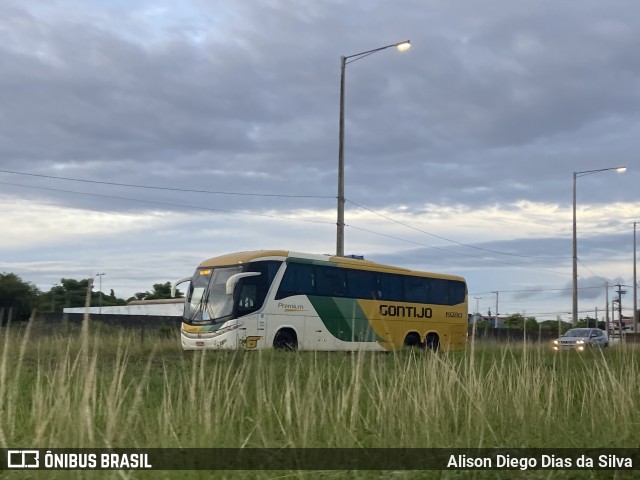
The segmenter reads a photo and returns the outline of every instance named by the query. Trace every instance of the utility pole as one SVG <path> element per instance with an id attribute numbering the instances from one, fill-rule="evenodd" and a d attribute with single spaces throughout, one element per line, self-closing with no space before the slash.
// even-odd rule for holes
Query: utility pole
<path id="1" fill-rule="evenodd" d="M 606 314 L 605 315 L 606 326 L 607 336 L 609 333 L 610 329 L 609 308 L 608 289 L 609 287 L 608 282 L 605 282 L 605 310 Z"/>
<path id="2" fill-rule="evenodd" d="M 494 327 L 497 328 L 498 328 L 498 314 L 499 296 L 499 292 L 497 291 L 493 291 L 495 292 L 491 292 L 496 294 L 496 305 L 495 318 L 495 322 Z"/>
<path id="3" fill-rule="evenodd" d="M 479 313 L 479 300 L 483 298 L 481 297 L 474 297 L 476 301 L 476 307 L 474 315 L 474 323 L 476 323 L 478 319 Z"/>
<path id="4" fill-rule="evenodd" d="M 622 290 L 622 285 L 620 284 L 615 284 L 618 288 L 618 317 L 619 315 L 618 321 L 620 332 L 620 338 L 622 338 L 622 330 L 623 332 L 622 325 L 622 294 L 626 294 L 626 290 Z"/>
<path id="5" fill-rule="evenodd" d="M 621 305 L 622 294 L 627 292 L 622 290 L 622 286 L 621 284 L 617 284 L 618 290 L 618 300 L 619 298 L 618 304 L 618 308 L 619 318 L 621 321 L 622 317 L 622 303 Z"/>

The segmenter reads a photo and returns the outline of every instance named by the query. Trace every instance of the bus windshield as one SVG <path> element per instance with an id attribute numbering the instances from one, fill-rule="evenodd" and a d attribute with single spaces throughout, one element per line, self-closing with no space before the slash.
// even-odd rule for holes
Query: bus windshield
<path id="1" fill-rule="evenodd" d="M 233 300 L 232 296 L 226 294 L 226 282 L 233 275 L 242 272 L 243 268 L 239 266 L 232 267 L 206 268 L 198 269 L 193 276 L 186 299 L 184 316 L 187 321 L 198 323 L 206 323 L 219 321 L 228 317 L 233 313 Z"/>

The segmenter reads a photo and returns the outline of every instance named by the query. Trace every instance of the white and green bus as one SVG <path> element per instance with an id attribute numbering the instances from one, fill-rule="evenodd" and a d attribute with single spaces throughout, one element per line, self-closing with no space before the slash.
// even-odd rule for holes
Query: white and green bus
<path id="1" fill-rule="evenodd" d="M 294 350 L 395 350 L 405 347 L 416 347 L 432 349 L 460 349 L 466 345 L 468 304 L 465 279 L 457 276 L 414 271 L 354 258 L 307 254 L 276 250 L 264 250 L 229 254 L 209 259 L 199 264 L 193 276 L 175 282 L 174 288 L 181 283 L 189 281 L 181 329 L 181 343 L 184 350 L 215 349 L 253 349 L 276 348 Z"/>

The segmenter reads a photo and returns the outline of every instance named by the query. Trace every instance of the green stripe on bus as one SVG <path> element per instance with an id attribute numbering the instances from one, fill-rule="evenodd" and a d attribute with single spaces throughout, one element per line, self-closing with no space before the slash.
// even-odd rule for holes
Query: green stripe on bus
<path id="1" fill-rule="evenodd" d="M 371 326 L 369 322 L 356 299 L 315 296 L 309 296 L 308 298 L 324 324 L 330 333 L 340 340 L 348 342 L 355 341 L 363 342 L 384 341 L 384 339 L 378 336 Z"/>

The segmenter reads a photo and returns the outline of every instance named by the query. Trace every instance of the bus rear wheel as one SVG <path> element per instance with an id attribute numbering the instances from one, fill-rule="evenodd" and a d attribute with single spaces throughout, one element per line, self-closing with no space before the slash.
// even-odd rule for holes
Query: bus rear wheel
<path id="1" fill-rule="evenodd" d="M 408 334 L 405 338 L 404 343 L 404 347 L 407 348 L 424 348 L 424 344 L 421 341 L 420 337 L 418 333 L 413 332 Z"/>
<path id="2" fill-rule="evenodd" d="M 293 330 L 289 329 L 283 329 L 278 331 L 274 338 L 273 345 L 274 348 L 280 350 L 293 351 L 297 350 L 298 345 L 297 336 Z"/>
<path id="3" fill-rule="evenodd" d="M 425 341 L 425 345 L 427 349 L 431 351 L 436 352 L 438 351 L 440 347 L 438 334 L 432 332 L 428 334 L 427 335 Z"/>

